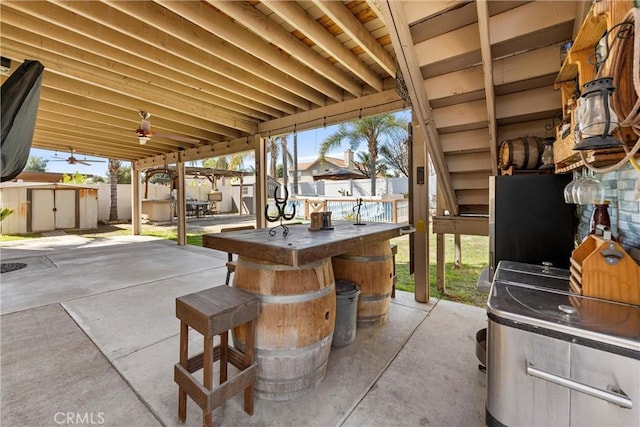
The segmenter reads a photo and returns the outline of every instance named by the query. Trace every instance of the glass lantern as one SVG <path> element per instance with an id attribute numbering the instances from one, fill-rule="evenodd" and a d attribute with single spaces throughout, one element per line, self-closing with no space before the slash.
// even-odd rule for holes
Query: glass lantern
<path id="1" fill-rule="evenodd" d="M 580 112 L 575 116 L 578 121 L 576 125 L 577 134 L 574 150 L 592 150 L 597 149 L 616 148 L 624 145 L 621 141 L 611 135 L 614 131 L 618 129 L 618 118 L 615 112 L 611 107 L 610 102 L 610 97 L 615 89 L 612 83 L 613 79 L 609 77 L 594 80 L 585 84 L 583 94 L 581 98 Z"/>
<path id="2" fill-rule="evenodd" d="M 542 170 L 553 169 L 555 168 L 553 150 L 553 145 L 555 141 L 555 138 L 548 138 L 543 141 L 544 148 L 541 157 L 542 165 L 538 168 Z"/>

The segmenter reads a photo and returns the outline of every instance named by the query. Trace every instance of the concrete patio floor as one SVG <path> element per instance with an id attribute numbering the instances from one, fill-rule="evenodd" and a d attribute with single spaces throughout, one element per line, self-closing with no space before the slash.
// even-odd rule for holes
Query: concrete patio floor
<path id="1" fill-rule="evenodd" d="M 196 426 L 202 423 L 201 410 L 190 400 L 186 424 L 177 420 L 177 387 L 173 380 L 173 365 L 177 362 L 179 323 L 175 316 L 175 297 L 224 283 L 226 254 L 193 246 L 181 247 L 170 241 L 140 236 L 97 238 L 66 235 L 0 244 L 1 262 L 22 262 L 28 265 L 25 269 L 3 274 L 0 278 L 1 425 L 14 426 L 87 425 L 124 426 Z M 479 370 L 475 352 L 475 332 L 486 325 L 486 310 L 433 298 L 428 305 L 415 302 L 412 294 L 399 291 L 391 305 L 388 322 L 383 326 L 358 330 L 355 344 L 331 350 L 326 377 L 310 394 L 284 403 L 256 398 L 254 416 L 243 413 L 241 396 L 235 397 L 213 413 L 214 424 L 226 426 L 468 426 L 484 426 L 485 374 Z M 201 340 L 194 336 L 190 348 L 195 353 L 201 351 Z"/>

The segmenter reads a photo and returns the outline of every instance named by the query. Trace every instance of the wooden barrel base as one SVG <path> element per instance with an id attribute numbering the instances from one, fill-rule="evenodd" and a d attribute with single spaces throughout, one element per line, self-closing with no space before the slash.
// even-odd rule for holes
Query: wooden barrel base
<path id="1" fill-rule="evenodd" d="M 254 294 L 260 302 L 260 313 L 256 322 L 256 331 L 254 357 L 258 364 L 258 373 L 254 388 L 257 396 L 270 400 L 283 401 L 302 396 L 312 390 L 325 376 L 335 323 L 336 305 L 335 284 L 331 261 L 327 259 L 297 267 L 273 264 L 245 257 L 238 257 L 233 286 Z M 242 348 L 247 328 L 234 328 L 233 335 L 235 345 Z"/>
<path id="2" fill-rule="evenodd" d="M 382 325 L 387 321 L 393 283 L 394 260 L 389 241 L 382 241 L 368 246 L 361 249 L 333 257 L 332 261 L 335 278 L 345 280 L 355 283 L 361 290 L 358 302 L 357 327 L 364 328 Z"/>

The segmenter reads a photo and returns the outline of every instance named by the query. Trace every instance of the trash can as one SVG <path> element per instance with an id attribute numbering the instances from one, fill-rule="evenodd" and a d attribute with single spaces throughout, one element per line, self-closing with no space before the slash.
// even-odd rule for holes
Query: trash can
<path id="1" fill-rule="evenodd" d="M 358 297 L 361 291 L 355 283 L 344 280 L 336 280 L 336 321 L 332 344 L 333 347 L 341 347 L 349 345 L 355 340 L 356 336 L 357 319 Z"/>

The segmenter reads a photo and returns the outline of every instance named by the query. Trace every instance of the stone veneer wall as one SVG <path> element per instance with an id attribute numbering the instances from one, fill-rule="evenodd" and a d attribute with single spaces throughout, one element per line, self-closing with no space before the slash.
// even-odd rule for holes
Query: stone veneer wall
<path id="1" fill-rule="evenodd" d="M 627 252 L 632 248 L 640 249 L 640 172 L 636 171 L 632 165 L 628 163 L 616 171 L 603 174 L 596 174 L 595 177 L 601 180 L 605 188 L 606 193 L 605 198 L 610 201 L 609 210 L 612 232 L 618 239 Z M 576 211 L 580 219 L 576 239 L 577 244 L 588 234 L 590 218 L 593 210 L 593 205 L 578 206 Z M 574 173 L 574 178 L 580 174 Z"/>

